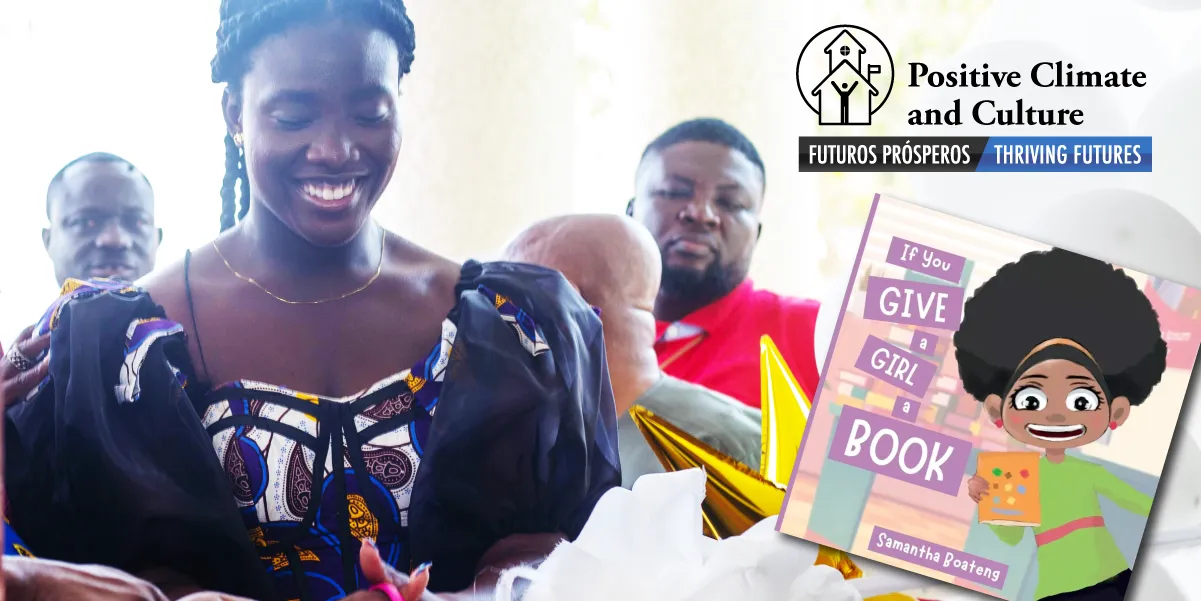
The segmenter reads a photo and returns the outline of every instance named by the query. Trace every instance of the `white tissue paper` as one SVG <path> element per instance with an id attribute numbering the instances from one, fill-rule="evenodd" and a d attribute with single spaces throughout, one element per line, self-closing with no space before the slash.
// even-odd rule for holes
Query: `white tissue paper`
<path id="1" fill-rule="evenodd" d="M 817 545 L 774 532 L 775 516 L 764 520 L 740 536 L 717 541 L 702 535 L 701 503 L 705 493 L 705 474 L 700 468 L 641 477 L 630 491 L 616 487 L 601 498 L 580 536 L 574 542 L 560 544 L 539 568 L 517 568 L 503 573 L 497 593 L 497 601 L 686 601 L 721 599 L 743 599 L 761 601 L 862 601 L 861 593 L 834 568 L 813 565 L 817 557 Z M 529 586 L 522 597 L 513 596 L 513 583 L 518 580 L 529 580 Z"/>
<path id="2" fill-rule="evenodd" d="M 1195 532 L 1201 525 L 1201 479 L 1196 477 L 1197 466 L 1201 466 L 1201 432 L 1194 426 L 1186 430 L 1182 428 L 1173 444 L 1169 470 L 1161 481 L 1156 501 L 1156 518 L 1149 523 L 1152 527 L 1151 545 L 1155 545 L 1161 539 L 1178 539 L 1183 532 Z M 1193 400 L 1191 393 L 1185 404 Z"/>

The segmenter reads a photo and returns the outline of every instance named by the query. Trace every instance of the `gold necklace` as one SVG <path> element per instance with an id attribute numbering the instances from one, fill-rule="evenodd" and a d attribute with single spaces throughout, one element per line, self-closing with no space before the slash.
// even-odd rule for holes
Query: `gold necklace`
<path id="1" fill-rule="evenodd" d="M 231 273 L 240 279 L 255 286 L 268 295 L 280 302 L 293 305 L 313 305 L 340 300 L 361 292 L 373 284 L 382 273 L 386 236 L 385 232 L 381 231 L 380 257 L 376 272 L 366 283 L 354 290 L 336 297 L 317 300 L 306 300 L 298 301 L 286 299 L 270 291 L 252 277 L 245 276 L 234 269 L 222 253 L 214 240 L 212 246 Z"/>

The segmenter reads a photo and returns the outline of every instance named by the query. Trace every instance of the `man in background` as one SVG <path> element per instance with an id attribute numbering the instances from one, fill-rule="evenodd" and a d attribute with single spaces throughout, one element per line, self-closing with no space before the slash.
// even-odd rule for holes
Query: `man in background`
<path id="1" fill-rule="evenodd" d="M 723 395 L 665 374 L 659 368 L 654 346 L 656 335 L 654 305 L 660 286 L 660 256 L 653 239 L 636 221 L 617 215 L 573 215 L 548 219 L 530 226 L 509 243 L 502 256 L 505 260 L 537 264 L 560 271 L 590 304 L 600 309 L 607 358 L 618 417 L 619 449 L 624 487 L 628 488 L 642 475 L 665 471 L 628 413 L 631 406 L 641 405 L 716 449 L 757 470 L 761 452 L 760 412 Z"/>
<path id="2" fill-rule="evenodd" d="M 147 178 L 126 159 L 107 153 L 92 153 L 72 160 L 53 177 L 48 187 L 46 202 L 48 225 L 42 232 L 44 245 L 54 267 L 56 279 L 60 287 L 69 279 L 112 278 L 131 282 L 152 271 L 162 232 L 155 227 L 153 191 Z M 5 409 L 25 398 L 48 374 L 48 355 L 42 356 L 49 346 L 49 335 L 33 339 L 31 324 L 10 345 L 0 344 L 0 404 Z M 131 577 L 127 583 L 110 576 L 91 582 L 81 567 L 78 573 L 55 569 L 49 563 L 22 558 L 6 561 L 6 581 L 10 588 L 10 599 L 22 598 L 23 586 L 50 574 L 64 576 L 64 582 L 78 581 L 83 588 L 66 589 L 79 593 L 79 598 L 91 598 L 82 592 L 96 593 L 98 598 L 143 598 L 143 584 Z M 18 553 L 18 549 L 8 540 L 3 554 Z M 118 595 L 127 584 L 137 591 L 126 596 Z M 26 317 L 30 323 L 41 316 L 32 315 Z M 51 590 L 38 586 L 42 593 Z M 86 588 L 97 583 L 96 590 Z"/>
<path id="3" fill-rule="evenodd" d="M 95 152 L 77 158 L 66 164 L 52 179 L 47 189 L 46 206 L 48 225 L 42 232 L 42 238 L 60 287 L 69 279 L 110 278 L 132 282 L 153 270 L 163 231 L 155 226 L 153 190 L 147 178 L 129 161 L 114 154 Z M 0 361 L 0 398 L 6 406 L 21 398 L 45 377 L 45 361 L 34 361 L 49 346 L 48 336 L 32 341 L 30 325 L 10 344 L 0 344 L 8 350 Z M 20 316 L 30 324 L 41 315 Z M 12 332 L 0 332 L 6 339 Z"/>
<path id="4" fill-rule="evenodd" d="M 747 275 L 762 226 L 760 219 L 764 199 L 765 172 L 763 163 L 753 144 L 735 127 L 718 119 L 696 119 L 673 126 L 648 145 L 636 172 L 636 193 L 626 211 L 651 232 L 661 253 L 662 281 L 654 305 L 658 336 L 655 346 L 661 368 L 668 374 L 726 394 L 752 407 L 760 407 L 760 338 L 765 334 L 770 336 L 810 400 L 815 393 L 819 376 L 814 353 L 814 330 L 819 305 L 815 301 L 784 297 L 755 287 Z"/>
<path id="5" fill-rule="evenodd" d="M 55 175 L 48 188 L 46 206 L 49 225 L 42 231 L 42 238 L 60 286 L 68 279 L 112 278 L 132 282 L 149 273 L 154 267 L 156 254 L 162 238 L 162 230 L 155 227 L 153 190 L 148 179 L 130 162 L 115 155 L 97 152 L 82 156 L 70 162 Z"/>

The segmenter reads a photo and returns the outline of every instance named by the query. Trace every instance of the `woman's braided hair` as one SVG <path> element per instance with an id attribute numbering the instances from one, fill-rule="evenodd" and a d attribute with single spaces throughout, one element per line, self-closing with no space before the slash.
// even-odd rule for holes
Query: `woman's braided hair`
<path id="1" fill-rule="evenodd" d="M 401 76 L 409 72 L 414 57 L 415 45 L 414 29 L 402 0 L 222 0 L 220 10 L 220 25 L 217 32 L 217 50 L 211 64 L 213 82 L 227 85 L 233 94 L 239 93 L 242 80 L 250 65 L 250 55 L 262 41 L 300 23 L 340 17 L 357 19 L 378 28 L 393 38 L 399 50 Z M 221 193 L 222 204 L 221 230 L 226 231 L 247 215 L 250 205 L 250 192 L 244 153 L 229 133 L 225 136 L 226 170 Z"/>

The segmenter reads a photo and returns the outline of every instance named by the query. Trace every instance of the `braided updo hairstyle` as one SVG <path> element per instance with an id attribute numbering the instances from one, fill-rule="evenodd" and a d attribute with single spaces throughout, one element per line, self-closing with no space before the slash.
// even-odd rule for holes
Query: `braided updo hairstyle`
<path id="1" fill-rule="evenodd" d="M 409 72 L 414 56 L 415 46 L 414 27 L 407 14 L 403 0 L 221 0 L 216 54 L 211 62 L 212 82 L 226 84 L 231 94 L 239 94 L 242 80 L 250 65 L 250 54 L 264 40 L 296 24 L 340 17 L 357 19 L 383 31 L 393 39 L 399 50 L 401 77 Z M 222 205 L 221 232 L 231 228 L 249 212 L 250 192 L 244 153 L 229 133 L 225 136 L 226 170 L 221 192 Z"/>

